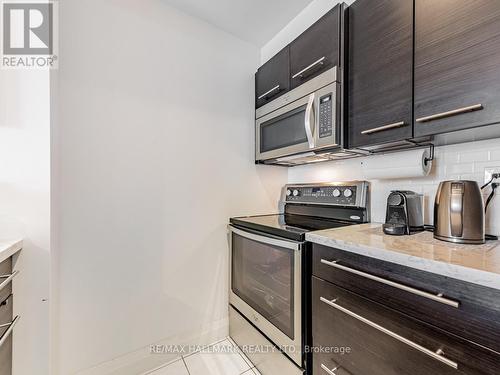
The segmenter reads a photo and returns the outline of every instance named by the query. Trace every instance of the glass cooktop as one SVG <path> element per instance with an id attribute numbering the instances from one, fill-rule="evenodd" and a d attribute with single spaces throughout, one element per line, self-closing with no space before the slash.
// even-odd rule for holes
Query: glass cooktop
<path id="1" fill-rule="evenodd" d="M 262 232 L 292 240 L 301 241 L 305 241 L 305 233 L 312 231 L 340 227 L 354 224 L 349 222 L 337 220 L 320 218 L 302 215 L 284 214 L 273 214 L 271 215 L 266 215 L 245 217 L 231 218 L 230 221 L 233 225 Z"/>

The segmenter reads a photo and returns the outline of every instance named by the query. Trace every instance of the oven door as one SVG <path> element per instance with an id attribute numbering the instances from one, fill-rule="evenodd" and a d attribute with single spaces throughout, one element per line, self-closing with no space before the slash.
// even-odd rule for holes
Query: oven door
<path id="1" fill-rule="evenodd" d="M 238 310 L 272 341 L 284 351 L 298 366 L 302 366 L 302 305 L 301 276 L 302 268 L 301 255 L 303 243 L 295 242 L 260 235 L 229 226 L 230 234 L 230 293 L 229 298 L 230 304 Z"/>
<path id="2" fill-rule="evenodd" d="M 339 146 L 340 133 L 337 129 L 338 120 L 337 105 L 337 96 L 338 84 L 333 83 L 261 117 L 256 120 L 256 161 L 262 161 L 284 157 L 296 154 L 309 152 Z"/>

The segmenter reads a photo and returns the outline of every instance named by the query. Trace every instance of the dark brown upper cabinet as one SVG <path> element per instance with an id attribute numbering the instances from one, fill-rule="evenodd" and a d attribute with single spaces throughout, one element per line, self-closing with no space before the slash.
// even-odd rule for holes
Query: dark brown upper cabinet
<path id="1" fill-rule="evenodd" d="M 290 71 L 291 89 L 295 88 L 312 78 L 333 67 L 340 65 L 341 34 L 341 28 L 344 10 L 343 4 L 338 4 L 298 37 L 290 44 Z"/>
<path id="2" fill-rule="evenodd" d="M 347 99 L 349 148 L 375 148 L 381 144 L 401 141 L 413 137 L 413 121 L 412 117 L 413 93 L 413 0 L 357 0 L 348 9 L 348 80 Z"/>
<path id="3" fill-rule="evenodd" d="M 261 106 L 289 91 L 290 86 L 289 75 L 289 47 L 287 46 L 263 65 L 259 68 L 255 76 L 255 98 L 256 108 Z"/>
<path id="4" fill-rule="evenodd" d="M 415 136 L 430 135 L 466 129 L 500 122 L 500 2 L 493 0 L 416 0 L 415 57 Z"/>

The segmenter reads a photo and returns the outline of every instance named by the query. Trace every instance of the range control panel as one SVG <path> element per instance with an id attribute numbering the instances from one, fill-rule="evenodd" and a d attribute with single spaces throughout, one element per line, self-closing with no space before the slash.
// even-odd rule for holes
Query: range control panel
<path id="1" fill-rule="evenodd" d="M 287 185 L 285 189 L 285 203 L 321 204 L 326 205 L 351 206 L 356 207 L 365 207 L 367 203 L 368 183 L 363 181 L 357 182 L 347 183 L 337 183 L 313 185 Z"/>

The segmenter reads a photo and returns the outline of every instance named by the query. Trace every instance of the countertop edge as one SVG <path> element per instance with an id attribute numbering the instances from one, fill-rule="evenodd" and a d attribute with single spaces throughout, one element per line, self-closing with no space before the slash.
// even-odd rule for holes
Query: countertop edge
<path id="1" fill-rule="evenodd" d="M 2 262 L 9 258 L 21 250 L 23 246 L 23 241 L 24 240 L 20 239 L 19 240 L 5 241 L 0 241 L 0 262 Z"/>
<path id="2" fill-rule="evenodd" d="M 500 276 L 496 274 L 487 271 L 479 270 L 455 264 L 442 262 L 410 255 L 403 254 L 393 251 L 357 244 L 336 239 L 317 233 L 311 232 L 306 234 L 306 240 L 313 243 L 331 247 L 369 257 L 428 272 L 491 288 L 500 290 Z"/>

